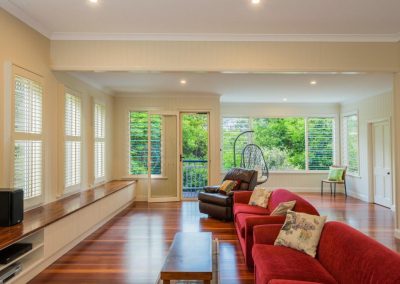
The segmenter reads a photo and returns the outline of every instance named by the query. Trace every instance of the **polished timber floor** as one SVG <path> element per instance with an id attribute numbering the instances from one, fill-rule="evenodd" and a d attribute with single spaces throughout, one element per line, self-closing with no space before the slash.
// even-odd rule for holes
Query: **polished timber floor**
<path id="1" fill-rule="evenodd" d="M 175 233 L 179 231 L 191 232 L 204 231 L 212 232 L 214 237 L 220 239 L 220 271 L 221 283 L 253 283 L 253 275 L 246 269 L 240 247 L 236 237 L 234 228 L 232 223 L 225 223 L 210 218 L 198 212 L 198 203 L 194 201 L 154 204 L 138 203 L 125 210 L 58 260 L 34 279 L 32 283 L 155 283 Z M 327 194 L 322 197 L 315 193 L 301 194 L 316 206 L 322 215 L 327 215 L 329 220 L 337 220 L 345 222 L 367 234 L 392 249 L 400 251 L 400 243 L 396 242 L 393 236 L 394 232 L 394 213 L 389 209 L 376 205 L 369 204 L 350 197 L 346 198 L 341 194 L 334 198 Z"/>

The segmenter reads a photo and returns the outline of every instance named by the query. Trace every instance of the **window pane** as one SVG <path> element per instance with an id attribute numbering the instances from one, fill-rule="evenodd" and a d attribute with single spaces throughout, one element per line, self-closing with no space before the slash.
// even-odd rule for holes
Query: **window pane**
<path id="1" fill-rule="evenodd" d="M 233 150 L 234 142 L 237 136 L 242 132 L 250 130 L 250 122 L 249 118 L 222 118 L 222 135 L 223 139 L 222 144 L 222 170 L 225 171 L 231 169 L 234 165 L 234 161 Z M 249 135 L 242 135 L 238 140 L 236 144 L 236 163 L 239 167 L 241 158 L 241 152 L 245 145 L 250 142 Z"/>
<path id="2" fill-rule="evenodd" d="M 261 147 L 262 150 L 269 169 L 274 170 L 303 170 L 306 168 L 305 157 L 305 122 L 304 118 L 253 118 L 254 143 Z"/>
<path id="3" fill-rule="evenodd" d="M 348 168 L 348 172 L 358 174 L 359 172 L 359 163 L 358 140 L 358 116 L 356 115 L 344 116 L 344 162 Z"/>
<path id="4" fill-rule="evenodd" d="M 105 176 L 105 165 L 104 161 L 105 151 L 105 142 L 103 141 L 96 141 L 95 144 L 95 178 L 100 178 Z"/>
<path id="5" fill-rule="evenodd" d="M 42 141 L 19 141 L 15 141 L 14 164 L 14 186 L 17 188 L 22 188 L 24 191 L 24 199 L 40 196 L 42 192 Z"/>
<path id="6" fill-rule="evenodd" d="M 81 136 L 81 101 L 80 97 L 66 93 L 65 98 L 65 132 L 66 136 L 73 136 L 77 137 Z"/>
<path id="7" fill-rule="evenodd" d="M 28 79 L 19 76 L 15 76 L 15 131 L 18 132 L 25 133 L 40 134 L 42 130 L 42 88 L 40 84 Z"/>
<path id="8" fill-rule="evenodd" d="M 41 84 L 33 80 L 18 75 L 14 75 L 14 128 L 18 138 L 14 142 L 14 187 L 24 189 L 24 198 L 27 199 L 42 195 L 42 173 L 43 167 L 42 163 L 43 159 L 41 135 L 42 133 L 42 98 L 43 90 Z M 28 134 L 28 136 L 23 135 Z"/>
<path id="9" fill-rule="evenodd" d="M 81 141 L 66 141 L 65 144 L 65 187 L 68 187 L 80 184 L 81 180 Z"/>
<path id="10" fill-rule="evenodd" d="M 94 128 L 95 138 L 105 138 L 105 106 L 99 104 L 95 104 L 94 123 Z"/>
<path id="11" fill-rule="evenodd" d="M 95 148 L 94 158 L 95 178 L 97 179 L 101 178 L 105 176 L 105 105 L 95 104 L 94 111 L 94 127 L 95 145 L 94 150 Z"/>
<path id="12" fill-rule="evenodd" d="M 148 173 L 148 112 L 130 112 L 130 174 L 135 175 L 142 175 Z M 151 115 L 151 152 L 152 174 L 156 174 L 160 175 L 162 170 L 162 119 L 160 115 Z"/>
<path id="13" fill-rule="evenodd" d="M 309 170 L 327 170 L 334 162 L 334 118 L 308 118 L 308 162 Z"/>
<path id="14" fill-rule="evenodd" d="M 81 183 L 81 143 L 80 139 L 81 133 L 81 97 L 67 93 L 65 95 L 65 133 L 66 137 L 65 146 L 65 187 L 67 188 Z"/>

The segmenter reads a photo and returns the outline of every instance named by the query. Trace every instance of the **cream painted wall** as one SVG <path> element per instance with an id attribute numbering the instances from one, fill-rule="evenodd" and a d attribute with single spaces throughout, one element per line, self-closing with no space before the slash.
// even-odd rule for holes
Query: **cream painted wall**
<path id="1" fill-rule="evenodd" d="M 338 104 L 279 104 L 275 103 L 271 104 L 249 104 L 227 103 L 221 103 L 221 117 L 249 116 L 256 117 L 294 117 L 298 116 L 302 117 L 325 116 L 330 116 L 335 118 L 335 125 L 337 126 L 339 122 L 339 113 L 340 109 Z M 294 191 L 301 192 L 314 192 L 320 190 L 320 181 L 327 176 L 326 172 L 319 173 L 315 172 L 297 172 L 293 173 L 285 172 L 271 172 L 269 180 L 264 186 L 271 189 L 284 188 Z M 339 139 L 336 139 L 336 150 L 340 147 Z M 336 152 L 336 159 L 338 162 L 340 158 L 338 149 Z M 336 127 L 336 137 L 339 137 L 339 127 Z M 222 180 L 224 173 L 219 174 Z"/>
<path id="2" fill-rule="evenodd" d="M 117 94 L 115 101 L 114 143 L 113 178 L 123 178 L 129 176 L 129 138 L 128 115 L 129 111 L 151 110 L 156 111 L 172 111 L 179 112 L 202 111 L 210 113 L 210 183 L 214 183 L 219 182 L 219 165 L 220 161 L 219 152 L 219 139 L 220 133 L 219 129 L 220 107 L 219 96 L 211 94 Z M 147 200 L 147 179 L 139 179 L 137 186 L 137 200 Z"/>
<path id="3" fill-rule="evenodd" d="M 50 41 L 46 38 L 0 8 L 0 25 L 1 29 L 0 44 L 0 130 L 2 134 L 0 141 L 0 187 L 12 187 L 11 174 L 12 148 L 10 135 L 12 130 L 11 121 L 10 89 L 11 85 L 11 64 L 16 65 L 39 75 L 43 77 L 44 85 L 43 110 L 44 162 L 44 182 L 45 202 L 49 202 L 57 198 L 58 194 L 61 190 L 60 186 L 63 182 L 60 168 L 63 164 L 63 156 L 59 151 L 63 146 L 63 142 L 59 137 L 62 136 L 63 118 L 61 113 L 63 109 L 63 93 L 59 94 L 60 84 L 65 83 L 71 88 L 83 93 L 84 101 L 89 102 L 94 99 L 104 100 L 107 105 L 109 117 L 108 130 L 111 134 L 113 100 L 107 95 L 64 75 L 54 75 L 50 68 Z M 93 184 L 90 175 L 93 170 L 93 166 L 89 161 L 91 145 L 87 144 L 84 168 L 85 168 L 85 186 Z M 84 126 L 87 142 L 89 141 L 92 114 L 89 115 L 90 105 L 86 103 L 86 122 Z M 110 168 L 109 164 L 107 179 L 111 179 Z M 108 147 L 112 148 L 112 140 L 109 140 Z M 111 161 L 111 151 L 108 151 L 109 159 Z"/>
<path id="4" fill-rule="evenodd" d="M 187 42 L 161 41 L 52 41 L 51 48 L 52 67 L 57 70 L 156 70 L 179 71 L 217 71 L 228 70 L 257 71 L 379 71 L 395 72 L 400 70 L 399 49 L 400 43 L 355 43 L 315 42 Z"/>
<path id="5" fill-rule="evenodd" d="M 374 121 L 387 118 L 393 123 L 393 93 L 391 92 L 367 98 L 363 100 L 345 103 L 341 104 L 341 116 L 347 113 L 358 112 L 359 118 L 359 145 L 360 167 L 360 176 L 348 176 L 347 180 L 348 182 L 348 193 L 352 196 L 359 198 L 365 201 L 372 202 L 373 200 L 373 196 L 370 192 L 370 186 L 372 176 L 369 172 L 369 168 L 372 162 L 368 157 L 370 144 L 368 129 L 368 124 Z"/>

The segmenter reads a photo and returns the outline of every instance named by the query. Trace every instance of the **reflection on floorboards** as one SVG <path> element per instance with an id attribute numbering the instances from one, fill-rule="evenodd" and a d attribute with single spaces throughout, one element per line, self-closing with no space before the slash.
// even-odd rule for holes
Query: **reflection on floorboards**
<path id="1" fill-rule="evenodd" d="M 155 203 L 151 204 L 140 202 L 122 212 L 103 227 L 87 238 L 36 277 L 30 283 L 155 283 L 167 252 L 175 233 L 179 231 L 191 232 L 204 231 L 212 232 L 214 237 L 220 239 L 220 269 L 221 283 L 253 283 L 253 274 L 247 271 L 239 244 L 236 237 L 234 228 L 232 223 L 227 223 L 209 218 L 198 211 L 198 203 L 194 201 L 168 203 Z M 322 197 L 318 194 L 313 193 L 301 194 L 318 208 L 322 215 L 327 215 L 329 220 L 337 220 L 345 222 L 369 235 L 390 248 L 400 251 L 400 244 L 396 242 L 393 236 L 394 232 L 394 213 L 389 209 L 379 206 L 366 203 L 350 197 L 346 199 L 343 195 L 339 195 L 334 198 L 327 194 Z"/>

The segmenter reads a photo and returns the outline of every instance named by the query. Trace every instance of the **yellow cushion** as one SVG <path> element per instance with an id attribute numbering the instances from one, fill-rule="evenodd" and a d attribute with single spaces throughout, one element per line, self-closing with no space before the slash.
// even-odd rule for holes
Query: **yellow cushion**
<path id="1" fill-rule="evenodd" d="M 224 194 L 229 194 L 236 186 L 237 185 L 237 181 L 231 180 L 225 180 L 220 187 L 219 191 L 226 193 Z"/>

